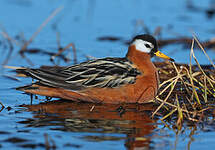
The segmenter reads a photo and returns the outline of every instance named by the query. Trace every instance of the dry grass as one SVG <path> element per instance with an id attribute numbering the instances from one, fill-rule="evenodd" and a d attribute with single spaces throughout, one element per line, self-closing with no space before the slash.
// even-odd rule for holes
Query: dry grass
<path id="1" fill-rule="evenodd" d="M 156 115 L 160 116 L 162 121 L 165 120 L 174 121 L 175 125 L 180 129 L 184 120 L 190 121 L 191 123 L 202 121 L 203 116 L 207 116 L 211 115 L 215 106 L 215 90 L 214 86 L 215 80 L 215 67 L 209 56 L 207 54 L 204 49 L 199 42 L 196 37 L 194 37 L 191 48 L 190 53 L 190 65 L 181 65 L 173 63 L 169 63 L 163 64 L 155 63 L 159 69 L 161 79 L 162 83 L 160 85 L 160 91 L 156 99 L 160 104 L 154 112 L 153 111 L 152 118 Z M 200 65 L 195 55 L 194 50 L 194 44 L 197 44 L 204 53 L 208 59 L 212 65 L 202 66 Z M 192 65 L 191 60 L 194 59 L 197 65 Z"/>
<path id="2" fill-rule="evenodd" d="M 28 51 L 28 50 L 27 46 L 28 47 L 30 43 L 32 43 L 35 38 L 41 31 L 50 21 L 50 20 L 56 16 L 56 14 L 60 12 L 63 8 L 62 6 L 60 7 L 59 7 L 53 11 L 49 17 L 45 20 L 33 34 L 28 41 L 25 42 L 22 46 L 19 52 L 20 55 L 27 60 L 29 64 L 33 65 L 33 64 L 29 59 L 28 60 L 24 54 L 24 52 Z"/>

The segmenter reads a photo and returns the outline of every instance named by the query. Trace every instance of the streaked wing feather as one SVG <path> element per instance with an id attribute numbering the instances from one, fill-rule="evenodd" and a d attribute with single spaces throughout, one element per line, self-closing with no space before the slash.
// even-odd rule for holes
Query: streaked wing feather
<path id="1" fill-rule="evenodd" d="M 54 68 L 48 67 L 42 67 L 38 69 L 25 69 L 24 74 L 33 78 L 37 79 L 42 84 L 55 87 L 60 87 L 69 89 L 74 90 L 78 90 L 83 89 L 89 87 L 113 88 L 121 86 L 127 84 L 131 84 L 135 83 L 136 76 L 141 74 L 138 69 L 133 66 L 132 62 L 125 58 L 103 58 L 105 59 L 100 59 L 88 61 L 89 62 L 84 62 L 80 64 L 67 67 L 58 67 Z"/>

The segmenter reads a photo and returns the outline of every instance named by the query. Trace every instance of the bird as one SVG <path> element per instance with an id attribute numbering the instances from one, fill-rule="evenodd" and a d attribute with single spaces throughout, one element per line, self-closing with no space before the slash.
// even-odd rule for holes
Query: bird
<path id="1" fill-rule="evenodd" d="M 42 66 L 39 68 L 22 68 L 15 70 L 19 73 L 37 80 L 32 84 L 16 88 L 18 90 L 32 94 L 58 98 L 79 102 L 108 103 L 118 104 L 123 103 L 140 103 L 138 104 L 153 102 L 158 92 L 159 86 L 159 77 L 157 69 L 151 60 L 154 55 L 171 61 L 175 61 L 158 50 L 158 44 L 156 40 L 152 35 L 146 34 L 142 34 L 140 35 L 136 35 L 130 42 L 126 56 L 121 58 L 117 57 L 111 57 L 95 59 L 69 66 Z"/>

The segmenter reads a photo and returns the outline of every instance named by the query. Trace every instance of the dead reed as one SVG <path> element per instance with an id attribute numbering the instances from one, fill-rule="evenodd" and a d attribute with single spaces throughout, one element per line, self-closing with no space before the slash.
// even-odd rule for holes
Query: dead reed
<path id="1" fill-rule="evenodd" d="M 160 116 L 161 120 L 165 120 L 174 121 L 176 126 L 180 129 L 184 120 L 194 123 L 195 122 L 201 122 L 204 115 L 206 116 L 212 115 L 213 111 L 215 107 L 215 87 L 214 89 L 215 83 L 215 67 L 212 61 L 205 51 L 200 43 L 194 35 L 190 51 L 190 64 L 188 65 L 171 63 L 167 62 L 166 64 L 160 63 L 156 63 L 156 66 L 159 68 L 160 76 L 162 82 L 160 85 L 160 91 L 156 98 L 156 102 L 160 103 L 156 110 L 153 112 L 152 117 L 156 115 Z M 200 65 L 195 55 L 194 50 L 194 44 L 197 44 L 199 48 L 203 51 L 205 55 L 208 59 L 212 65 L 202 66 Z M 192 59 L 194 59 L 196 65 L 192 65 Z"/>

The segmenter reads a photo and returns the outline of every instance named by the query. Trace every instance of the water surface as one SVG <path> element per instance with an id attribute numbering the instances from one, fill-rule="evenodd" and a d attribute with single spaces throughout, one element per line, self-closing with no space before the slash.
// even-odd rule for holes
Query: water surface
<path id="1" fill-rule="evenodd" d="M 33 101 L 33 105 L 30 105 L 30 96 L 15 90 L 12 88 L 30 83 L 32 79 L 23 79 L 16 81 L 5 77 L 4 75 L 14 75 L 9 70 L 1 68 L 0 81 L 0 100 L 6 108 L 0 111 L 0 149 L 45 149 L 49 145 L 51 149 L 105 149 L 103 150 L 127 149 L 213 149 L 215 145 L 214 119 L 211 118 L 203 123 L 193 126 L 185 125 L 180 132 L 172 126 L 168 127 L 157 118 L 152 119 L 150 115 L 155 108 L 149 105 L 145 106 L 129 105 L 122 106 L 127 110 L 119 110 L 120 105 L 96 105 L 88 103 L 79 104 L 66 101 L 56 101 L 44 102 L 46 97 L 39 97 Z M 55 9 L 64 6 L 63 10 L 54 17 L 43 29 L 33 41 L 28 48 L 33 48 L 42 49 L 51 52 L 57 52 L 56 32 L 60 33 L 60 40 L 61 46 L 65 46 L 70 43 L 74 43 L 77 49 L 77 54 L 78 62 L 87 60 L 87 56 L 100 58 L 109 56 L 118 57 L 123 57 L 127 51 L 127 46 L 123 43 L 132 37 L 137 34 L 145 32 L 144 28 L 147 27 L 152 34 L 157 27 L 161 27 L 161 38 L 164 39 L 184 36 L 191 37 L 194 31 L 201 41 L 213 38 L 215 33 L 214 26 L 215 17 L 207 18 L 206 10 L 211 8 L 214 1 L 210 0 L 204 0 L 192 3 L 195 7 L 188 7 L 188 1 L 184 0 L 180 0 L 172 2 L 171 0 L 154 1 L 146 0 L 120 1 L 106 0 L 101 1 L 95 0 L 64 0 L 60 1 L 54 0 L 0 0 L 0 26 L 7 32 L 9 36 L 15 39 L 19 36 L 29 39 L 42 23 Z M 190 48 L 182 45 L 170 45 L 162 48 L 166 54 L 174 58 L 178 63 L 188 63 Z M 14 66 L 32 66 L 18 54 L 21 44 L 14 44 L 14 49 L 7 65 Z M 49 55 L 27 54 L 27 58 L 31 60 L 35 67 L 42 65 L 54 65 L 49 59 Z M 0 40 L 1 63 L 3 63 L 9 51 L 9 47 L 5 38 L 1 37 Z M 201 51 L 194 50 L 201 64 L 207 64 L 209 63 Z M 121 41 L 99 41 L 97 38 L 107 36 L 119 37 Z M 207 52 L 213 60 L 215 55 L 213 50 L 208 49 Z M 73 64 L 73 61 L 66 63 L 60 59 L 59 64 L 64 65 Z M 64 53 L 72 58 L 72 50 Z"/>

